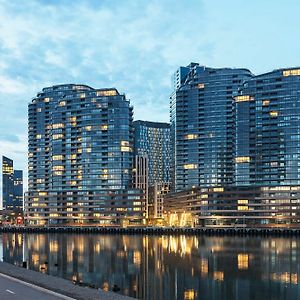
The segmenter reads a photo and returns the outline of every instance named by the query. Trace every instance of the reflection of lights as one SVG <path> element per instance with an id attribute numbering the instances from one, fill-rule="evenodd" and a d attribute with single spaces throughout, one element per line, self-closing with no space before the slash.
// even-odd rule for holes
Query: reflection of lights
<path id="1" fill-rule="evenodd" d="M 207 274 L 208 272 L 208 260 L 206 259 L 202 259 L 201 262 L 201 273 L 203 274 Z"/>
<path id="2" fill-rule="evenodd" d="M 50 252 L 57 252 L 58 250 L 58 242 L 55 240 L 51 240 L 49 244 Z"/>
<path id="3" fill-rule="evenodd" d="M 137 266 L 141 264 L 141 255 L 140 251 L 136 250 L 134 250 L 133 255 L 133 263 Z"/>
<path id="4" fill-rule="evenodd" d="M 213 276 L 214 280 L 219 281 L 223 281 L 224 279 L 224 272 L 220 271 L 215 271 L 213 274 Z"/>
<path id="5" fill-rule="evenodd" d="M 241 270 L 247 270 L 249 265 L 249 255 L 247 254 L 238 254 L 238 269 Z"/>
<path id="6" fill-rule="evenodd" d="M 109 283 L 108 282 L 104 282 L 102 286 L 102 288 L 104 291 L 108 291 L 109 289 Z"/>
<path id="7" fill-rule="evenodd" d="M 184 300 L 194 300 L 196 295 L 196 294 L 195 290 L 191 289 L 184 291 Z"/>
<path id="8" fill-rule="evenodd" d="M 286 272 L 282 273 L 271 273 L 270 276 L 271 280 L 279 282 L 286 283 L 298 284 L 298 275 L 297 273 L 293 273 Z"/>

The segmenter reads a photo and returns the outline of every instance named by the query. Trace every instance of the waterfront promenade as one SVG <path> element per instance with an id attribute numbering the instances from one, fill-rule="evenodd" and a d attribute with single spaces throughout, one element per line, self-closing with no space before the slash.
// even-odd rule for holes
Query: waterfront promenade
<path id="1" fill-rule="evenodd" d="M 290 227 L 287 225 L 284 226 L 272 227 L 197 227 L 193 228 L 187 227 L 130 227 L 124 228 L 120 227 L 74 226 L 58 226 L 44 227 L 22 226 L 12 226 L 0 227 L 0 232 L 41 233 L 83 233 L 118 234 L 125 234 L 132 235 L 130 234 L 155 235 L 212 235 L 221 236 L 226 235 L 233 236 L 237 235 L 240 236 L 244 236 L 248 235 L 253 236 L 300 236 L 300 227 Z"/>
<path id="2" fill-rule="evenodd" d="M 129 300 L 134 298 L 124 296 L 114 293 L 88 287 L 82 287 L 74 284 L 70 281 L 60 278 L 26 269 L 18 267 L 8 263 L 0 262 L 0 299 L 3 300 L 17 299 L 28 300 L 36 299 L 55 300 L 61 299 L 70 300 L 95 300 L 99 299 L 104 300 Z"/>

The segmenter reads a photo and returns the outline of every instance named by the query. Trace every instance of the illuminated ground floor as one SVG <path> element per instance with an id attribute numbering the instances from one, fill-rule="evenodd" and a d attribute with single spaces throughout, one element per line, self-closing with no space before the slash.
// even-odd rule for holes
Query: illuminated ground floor
<path id="1" fill-rule="evenodd" d="M 180 192 L 167 194 L 164 199 L 165 219 L 167 225 L 172 226 L 183 226 L 230 227 L 246 227 L 264 226 L 268 227 L 284 225 L 295 226 L 300 226 L 300 186 L 275 186 L 271 187 L 239 186 L 234 187 L 196 188 Z"/>
<path id="2" fill-rule="evenodd" d="M 123 190 L 112 190 L 84 191 L 80 190 L 76 191 L 49 191 L 29 192 L 25 195 L 24 212 L 25 225 L 37 225 L 41 226 L 48 225 L 100 225 L 98 226 L 115 225 L 125 227 L 131 225 L 140 225 L 145 223 L 145 195 L 141 190 L 135 189 L 125 189 Z"/>

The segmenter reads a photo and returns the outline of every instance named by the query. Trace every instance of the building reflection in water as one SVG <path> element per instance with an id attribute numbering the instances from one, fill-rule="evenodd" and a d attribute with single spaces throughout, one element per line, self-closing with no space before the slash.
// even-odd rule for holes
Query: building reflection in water
<path id="1" fill-rule="evenodd" d="M 120 289 L 120 293 L 141 299 L 159 299 L 164 300 L 183 299 L 188 300 L 201 299 L 224 300 L 241 299 L 245 300 L 262 299 L 300 299 L 300 291 L 298 287 L 300 272 L 299 264 L 300 260 L 300 240 L 289 238 L 261 238 L 185 236 L 98 235 L 33 234 L 3 233 L 0 239 L 0 243 L 3 260 L 20 266 L 25 259 L 28 264 L 28 268 L 56 276 L 110 290 L 116 284 Z"/>

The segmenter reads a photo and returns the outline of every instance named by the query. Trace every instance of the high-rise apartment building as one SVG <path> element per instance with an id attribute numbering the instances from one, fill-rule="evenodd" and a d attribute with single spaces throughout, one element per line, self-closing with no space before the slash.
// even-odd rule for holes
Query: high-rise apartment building
<path id="1" fill-rule="evenodd" d="M 148 217 L 162 218 L 163 208 L 163 195 L 169 191 L 170 177 L 170 124 L 166 123 L 143 121 L 139 120 L 134 122 L 134 153 L 136 158 L 136 162 L 134 167 L 136 182 L 146 184 L 146 193 L 147 197 Z M 141 185 L 135 186 L 141 188 Z M 146 177 L 143 180 L 142 177 Z"/>
<path id="2" fill-rule="evenodd" d="M 300 162 L 300 68 L 281 69 L 255 76 L 245 69 L 209 69 L 191 64 L 191 77 L 196 83 L 199 91 L 193 93 L 193 81 L 190 83 L 189 74 L 180 88 L 173 93 L 171 104 L 172 127 L 175 144 L 175 178 L 177 193 L 167 195 L 164 200 L 171 224 L 191 223 L 206 226 L 222 225 L 227 226 L 264 225 L 285 224 L 298 225 L 300 221 Z M 210 101 L 204 101 L 211 93 L 205 90 L 208 86 L 212 88 Z M 211 81 L 207 78 L 212 78 L 210 73 L 221 76 Z M 195 118 L 191 117 L 191 106 L 195 111 Z M 232 72 L 241 72 L 241 74 L 229 74 Z M 195 141 L 193 149 L 190 140 Z M 197 127 L 199 131 L 191 131 Z M 190 186 L 194 179 L 194 187 Z M 220 103 L 225 105 L 217 108 Z M 224 152 L 224 145 L 228 146 Z M 190 189 L 183 190 L 184 186 Z M 223 81 L 223 87 L 219 89 Z"/>
<path id="3" fill-rule="evenodd" d="M 281 69 L 256 76 L 251 77 L 241 88 L 239 94 L 234 97 L 236 114 L 235 159 L 236 185 L 252 185 L 267 186 L 290 185 L 300 185 L 300 69 L 292 68 L 294 69 Z"/>
<path id="4" fill-rule="evenodd" d="M 134 130 L 134 151 L 135 155 L 146 155 L 148 158 L 148 164 L 149 172 L 148 176 L 149 184 L 152 185 L 156 182 L 170 182 L 170 124 L 166 123 L 143 121 L 139 120 L 133 122 Z"/>
<path id="5" fill-rule="evenodd" d="M 172 156 L 172 170 L 171 174 L 173 190 L 179 191 L 197 186 L 213 186 L 233 184 L 234 180 L 234 116 L 233 111 L 234 107 L 233 96 L 238 90 L 246 79 L 251 78 L 252 74 L 248 69 L 237 69 L 223 68 L 219 69 L 203 67 L 196 63 L 192 63 L 186 67 L 180 67 L 173 77 L 174 85 L 174 90 L 171 96 L 170 107 L 171 122 Z"/>
<path id="6" fill-rule="evenodd" d="M 23 170 L 14 170 L 13 160 L 7 157 L 3 156 L 2 159 L 2 208 L 6 210 L 22 210 L 23 206 Z"/>
<path id="7" fill-rule="evenodd" d="M 3 204 L 2 202 L 3 209 L 9 209 L 13 207 L 14 189 L 14 175 L 13 164 L 13 160 L 7 157 L 3 156 L 2 157 L 2 198 Z"/>
<path id="8" fill-rule="evenodd" d="M 142 222 L 144 215 L 144 194 L 139 190 L 130 188 L 132 181 L 133 151 L 133 109 L 126 97 L 115 89 L 94 89 L 85 85 L 67 84 L 44 88 L 32 101 L 29 105 L 29 127 L 28 131 L 29 155 L 29 190 L 25 203 L 25 216 L 28 223 L 33 224 L 51 224 L 71 222 L 108 224 L 121 222 L 125 220 L 129 222 Z"/>

